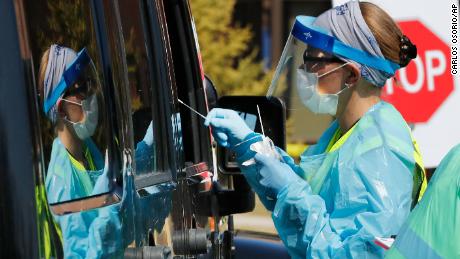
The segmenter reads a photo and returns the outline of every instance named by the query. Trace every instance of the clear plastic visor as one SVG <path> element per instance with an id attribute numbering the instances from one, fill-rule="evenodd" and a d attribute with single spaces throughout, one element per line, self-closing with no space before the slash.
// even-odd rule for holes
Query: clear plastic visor
<path id="1" fill-rule="evenodd" d="M 94 63 L 91 62 L 85 66 L 73 82 L 70 82 L 70 84 L 65 91 L 63 96 L 65 97 L 70 95 L 79 97 L 79 99 L 85 99 L 90 96 L 94 94 L 101 95 L 101 86 L 96 70 Z"/>
<path id="2" fill-rule="evenodd" d="M 296 88 L 298 82 L 299 70 L 301 70 L 307 73 L 315 73 L 320 77 L 324 74 L 345 63 L 336 56 L 309 45 L 295 38 L 291 34 L 286 44 L 267 93 L 267 97 L 277 97 L 284 101 L 288 110 L 294 110 L 302 106 L 297 93 Z"/>

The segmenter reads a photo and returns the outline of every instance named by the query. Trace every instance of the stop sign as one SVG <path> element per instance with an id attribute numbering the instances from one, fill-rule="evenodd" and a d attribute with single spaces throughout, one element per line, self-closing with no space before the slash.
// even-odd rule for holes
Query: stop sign
<path id="1" fill-rule="evenodd" d="M 393 104 L 401 113 L 407 122 L 414 123 L 427 122 L 453 91 L 454 87 L 453 77 L 450 72 L 449 66 L 450 56 L 450 47 L 440 39 L 429 29 L 420 22 L 416 21 L 407 21 L 398 23 L 404 34 L 417 46 L 418 56 L 406 67 L 399 70 L 395 75 L 398 80 L 388 80 L 383 91 L 383 99 Z"/>

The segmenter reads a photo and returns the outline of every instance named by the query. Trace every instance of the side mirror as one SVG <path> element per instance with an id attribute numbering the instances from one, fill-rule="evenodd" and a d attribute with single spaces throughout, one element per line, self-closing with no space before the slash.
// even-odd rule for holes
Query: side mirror
<path id="1" fill-rule="evenodd" d="M 286 115 L 284 103 L 280 99 L 273 97 L 269 98 L 262 96 L 226 96 L 219 99 L 218 106 L 222 108 L 231 109 L 237 111 L 246 122 L 250 128 L 256 132 L 261 133 L 270 138 L 276 146 L 284 150 L 286 147 Z M 239 174 L 241 173 L 237 164 L 235 153 L 219 146 L 218 151 L 219 171 L 225 174 Z M 260 112 L 260 118 L 259 115 L 258 109 Z"/>
<path id="2" fill-rule="evenodd" d="M 211 216 L 217 211 L 213 213 L 212 208 L 217 209 L 220 216 L 249 212 L 253 210 L 255 206 L 255 195 L 245 178 L 241 173 L 237 164 L 234 153 L 222 147 L 217 147 L 217 164 L 219 176 L 219 184 L 214 183 L 212 191 L 208 192 L 200 193 L 195 198 L 196 203 L 201 205 L 196 207 L 199 214 Z M 263 133 L 271 139 L 280 148 L 285 149 L 285 126 L 286 116 L 284 104 L 278 98 L 268 98 L 261 96 L 227 96 L 219 99 L 217 105 L 220 108 L 232 109 L 238 111 L 241 117 L 245 119 L 249 127 L 255 131 L 261 133 L 263 127 Z M 259 107 L 262 123 L 260 122 L 257 107 Z M 217 208 L 213 205 L 217 204 Z"/>

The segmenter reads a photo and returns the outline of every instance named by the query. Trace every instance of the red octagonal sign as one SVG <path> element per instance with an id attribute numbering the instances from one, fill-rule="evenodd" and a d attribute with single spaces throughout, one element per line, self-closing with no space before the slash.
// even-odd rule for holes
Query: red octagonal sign
<path id="1" fill-rule="evenodd" d="M 418 52 L 418 56 L 405 68 L 400 69 L 396 74 L 397 81 L 388 80 L 383 93 L 383 98 L 394 105 L 408 122 L 413 123 L 427 122 L 453 91 L 454 89 L 454 81 L 449 69 L 450 53 L 450 47 L 445 43 L 419 21 L 406 21 L 398 23 L 404 33 L 417 46 Z"/>

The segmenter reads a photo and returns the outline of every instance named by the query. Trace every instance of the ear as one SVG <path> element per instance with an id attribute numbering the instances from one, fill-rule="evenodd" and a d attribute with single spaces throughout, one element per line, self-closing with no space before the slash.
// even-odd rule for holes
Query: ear
<path id="1" fill-rule="evenodd" d="M 59 98 L 56 103 L 56 107 L 58 114 L 63 114 L 65 113 L 64 108 L 64 101 L 63 103 L 62 99 Z"/>
<path id="2" fill-rule="evenodd" d="M 356 64 L 350 63 L 346 66 L 346 67 L 349 72 L 348 73 L 346 76 L 345 81 L 346 84 L 353 85 L 357 83 L 361 76 L 360 74 L 360 70 Z"/>

